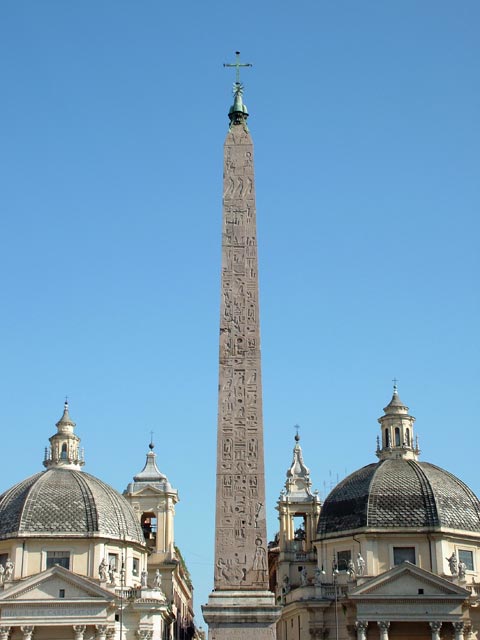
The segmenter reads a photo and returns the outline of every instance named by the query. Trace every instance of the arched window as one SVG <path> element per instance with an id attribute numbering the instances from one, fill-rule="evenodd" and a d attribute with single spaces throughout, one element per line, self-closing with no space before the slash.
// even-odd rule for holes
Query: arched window
<path id="1" fill-rule="evenodd" d="M 385 446 L 386 448 L 390 447 L 390 442 L 389 433 L 388 429 L 385 429 Z"/>
<path id="2" fill-rule="evenodd" d="M 406 445 L 409 446 L 411 446 L 410 437 L 410 432 L 408 428 L 407 428 L 405 432 Z"/>
<path id="3" fill-rule="evenodd" d="M 400 430 L 397 426 L 395 429 L 395 446 L 400 446 Z"/>
<path id="4" fill-rule="evenodd" d="M 67 444 L 65 443 L 62 444 L 61 452 L 61 456 L 60 456 L 62 460 L 66 460 L 67 458 Z"/>
<path id="5" fill-rule="evenodd" d="M 148 541 L 155 541 L 156 537 L 157 529 L 157 519 L 155 513 L 151 512 L 146 512 L 142 514 L 141 521 L 141 525 L 144 535 L 145 539 Z"/>

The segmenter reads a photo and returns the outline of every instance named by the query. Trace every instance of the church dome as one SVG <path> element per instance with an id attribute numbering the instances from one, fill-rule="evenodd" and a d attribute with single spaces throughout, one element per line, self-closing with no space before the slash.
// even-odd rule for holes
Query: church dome
<path id="1" fill-rule="evenodd" d="M 446 528 L 480 532 L 480 502 L 473 492 L 461 481 L 453 475 L 435 465 L 410 459 L 383 459 L 382 461 L 364 467 L 350 475 L 337 485 L 325 500 L 321 513 L 318 526 L 318 533 L 320 537 L 366 528 L 372 529 L 409 528 Z"/>
<path id="2" fill-rule="evenodd" d="M 50 446 L 45 449 L 44 465 L 47 469 L 18 483 L 0 496 L 0 540 L 21 537 L 89 538 L 96 537 L 133 542 L 144 546 L 145 542 L 140 525 L 132 508 L 126 499 L 110 486 L 93 476 L 81 471 L 84 461 L 83 451 L 79 447 L 80 439 L 74 432 L 76 426 L 69 414 L 69 406 L 66 400 L 62 417 L 56 424 L 57 432 L 49 438 Z"/>
<path id="3" fill-rule="evenodd" d="M 20 482 L 0 496 L 0 539 L 23 537 L 101 537 L 144 544 L 144 537 L 139 523 L 131 507 L 124 497 L 111 487 L 97 478 L 82 471 L 70 468 L 52 467 Z"/>
<path id="4" fill-rule="evenodd" d="M 414 426 L 415 418 L 408 413 L 408 407 L 401 401 L 395 384 L 391 401 L 384 409 L 384 415 L 378 419 L 381 434 L 377 440 L 377 456 L 381 461 L 363 467 L 346 478 L 337 485 L 325 500 L 320 516 L 317 532 L 321 538 L 366 528 L 373 529 L 423 529 L 446 528 L 480 533 L 480 502 L 468 486 L 448 472 L 432 464 L 418 461 L 419 454 L 418 441 L 414 436 Z"/>

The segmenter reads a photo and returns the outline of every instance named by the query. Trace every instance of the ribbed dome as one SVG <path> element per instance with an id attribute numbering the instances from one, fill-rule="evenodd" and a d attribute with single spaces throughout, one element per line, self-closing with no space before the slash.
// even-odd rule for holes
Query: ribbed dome
<path id="1" fill-rule="evenodd" d="M 337 485 L 325 500 L 319 520 L 318 533 L 320 537 L 365 528 L 379 529 L 400 528 L 434 528 L 441 527 L 480 532 L 480 502 L 473 492 L 460 480 L 446 471 L 432 464 L 409 459 L 386 459 L 377 463 L 368 465 L 353 473 Z"/>
<path id="2" fill-rule="evenodd" d="M 135 542 L 144 545 L 144 537 L 139 523 L 129 503 L 114 489 L 100 480 L 81 471 L 54 467 L 28 478 L 13 487 L 0 496 L 0 539 L 20 537 L 104 537 Z"/>

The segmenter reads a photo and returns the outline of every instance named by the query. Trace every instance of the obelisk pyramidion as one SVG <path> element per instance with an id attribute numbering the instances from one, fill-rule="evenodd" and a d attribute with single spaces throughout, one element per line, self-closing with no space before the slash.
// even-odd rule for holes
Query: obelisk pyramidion
<path id="1" fill-rule="evenodd" d="M 255 190 L 252 140 L 247 125 L 248 111 L 243 102 L 243 86 L 238 78 L 241 65 L 238 51 L 236 63 L 228 66 L 236 67 L 237 78 L 234 87 L 234 102 L 229 112 L 230 124 L 224 147 L 222 262 L 217 450 L 215 550 L 214 589 L 207 605 L 203 607 L 204 618 L 209 625 L 209 640 L 261 640 L 275 638 L 275 622 L 280 614 L 269 589 L 266 526 L 259 312 Z"/>

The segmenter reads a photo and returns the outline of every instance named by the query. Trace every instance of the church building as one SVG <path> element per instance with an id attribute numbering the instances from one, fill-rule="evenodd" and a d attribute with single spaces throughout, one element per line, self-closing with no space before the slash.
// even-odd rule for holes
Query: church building
<path id="1" fill-rule="evenodd" d="M 479 593 L 480 585 L 480 501 L 461 480 L 436 465 L 419 460 L 420 453 L 414 431 L 414 418 L 400 398 L 395 385 L 392 397 L 379 420 L 380 430 L 377 440 L 377 462 L 368 464 L 348 476 L 333 489 L 322 506 L 317 493 L 311 491 L 310 472 L 304 463 L 298 436 L 294 448 L 292 465 L 287 472 L 287 479 L 277 504 L 280 528 L 276 541 L 271 546 L 271 583 L 283 611 L 277 626 L 277 640 L 335 639 L 380 640 L 473 640 L 480 629 Z"/>
<path id="2" fill-rule="evenodd" d="M 46 469 L 18 483 L 0 496 L 0 640 L 184 640 L 198 637 L 193 621 L 193 591 L 189 575 L 179 551 L 174 544 L 174 507 L 178 500 L 177 492 L 157 468 L 152 445 L 144 468 L 129 485 L 123 496 L 101 480 L 82 471 L 84 456 L 66 401 L 62 417 L 56 424 L 57 430 L 46 449 L 43 463 Z"/>

